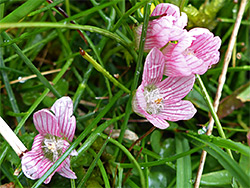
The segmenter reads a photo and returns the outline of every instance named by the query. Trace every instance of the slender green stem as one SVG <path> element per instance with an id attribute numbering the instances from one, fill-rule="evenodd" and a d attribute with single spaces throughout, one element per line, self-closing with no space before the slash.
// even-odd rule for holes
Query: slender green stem
<path id="1" fill-rule="evenodd" d="M 105 188 L 109 188 L 111 187 L 110 185 L 108 176 L 103 164 L 101 160 L 99 159 L 97 162 L 98 165 L 103 178 L 104 183 L 105 187 Z M 93 149 L 91 148 L 89 148 L 89 151 L 95 158 L 97 155 Z"/>
<path id="2" fill-rule="evenodd" d="M 99 160 L 101 156 L 104 151 L 105 148 L 108 143 L 110 137 L 108 137 L 101 148 L 98 153 L 95 157 L 95 158 L 92 162 L 88 169 L 88 170 L 81 181 L 80 182 L 78 186 L 78 188 L 79 188 L 83 187 L 86 182 L 90 176 L 94 168 Z"/>
<path id="3" fill-rule="evenodd" d="M 214 120 L 217 127 L 218 132 L 221 137 L 226 139 L 226 137 L 223 130 L 222 126 L 218 117 L 215 111 L 210 97 L 206 89 L 206 87 L 205 87 L 201 78 L 199 75 L 196 75 L 198 83 L 199 83 L 201 90 L 204 96 L 204 98 L 208 106 L 212 116 Z M 233 158 L 232 154 L 230 149 L 226 149 L 227 153 Z"/>
<path id="4" fill-rule="evenodd" d="M 130 51 L 130 44 L 128 44 L 120 37 L 118 35 L 108 31 L 104 29 L 99 28 L 94 26 L 82 25 L 78 25 L 67 23 L 68 24 L 62 23 L 44 22 L 31 22 L 33 23 L 27 22 L 22 22 L 20 23 L 0 23 L 0 27 L 4 29 L 11 28 L 24 28 L 36 27 L 55 28 L 63 28 L 74 29 L 78 29 L 97 33 L 105 36 L 115 40 L 120 43 Z"/>
<path id="5" fill-rule="evenodd" d="M 144 23 L 142 29 L 141 38 L 139 48 L 139 54 L 137 62 L 136 67 L 134 78 L 131 88 L 131 92 L 135 92 L 134 91 L 137 87 L 139 78 L 141 73 L 142 68 L 142 64 L 144 51 L 144 46 L 146 38 L 147 28 L 149 20 L 150 8 L 150 3 L 147 3 L 144 8 Z M 119 142 L 121 143 L 124 136 L 125 132 L 127 128 L 127 124 L 132 110 L 131 111 L 132 101 L 132 93 L 130 93 L 130 95 L 125 111 L 126 111 L 126 115 L 124 119 L 124 123 L 122 125 L 120 135 L 118 139 Z M 115 153 L 115 156 L 117 156 L 119 150 L 117 149 Z"/>
<path id="6" fill-rule="evenodd" d="M 115 145 L 121 149 L 128 158 L 133 164 L 128 164 L 131 165 L 130 168 L 136 167 L 136 169 L 137 169 L 140 176 L 141 183 L 141 187 L 145 188 L 145 179 L 144 174 L 141 169 L 141 167 L 134 157 L 133 156 L 122 144 L 115 140 L 111 138 L 110 138 L 109 142 L 113 143 Z M 101 133 L 100 136 L 105 139 L 107 138 L 107 135 Z M 118 167 L 123 164 L 117 163 L 115 164 L 118 164 Z"/>
<path id="7" fill-rule="evenodd" d="M 111 81 L 115 85 L 124 91 L 124 92 L 129 93 L 130 93 L 130 90 L 128 89 L 114 78 L 111 74 L 98 63 L 89 55 L 88 54 L 88 53 L 82 50 L 80 50 L 80 52 L 83 58 L 85 59 L 93 65 L 96 70 L 100 72 Z"/>
<path id="8" fill-rule="evenodd" d="M 58 92 L 48 81 L 40 72 L 27 57 L 16 44 L 12 44 L 12 46 L 15 51 L 23 60 L 30 69 L 31 69 L 33 73 L 37 75 L 38 79 L 48 88 L 52 91 L 54 95 L 59 98 L 61 97 L 61 94 L 59 93 Z M 2 35 L 6 40 L 11 40 L 11 39 L 8 35 L 7 33 L 3 32 Z"/>
<path id="9" fill-rule="evenodd" d="M 199 151 L 200 150 L 204 147 L 206 146 L 205 145 L 197 147 L 185 152 L 183 152 L 179 154 L 177 154 L 173 156 L 157 160 L 157 161 L 146 162 L 140 163 L 138 164 L 142 167 L 150 167 L 162 165 L 166 164 L 168 162 L 175 161 L 180 158 L 187 156 Z M 133 164 L 129 163 L 121 163 L 113 162 L 112 165 L 114 166 L 118 165 L 123 168 L 132 168 L 133 166 Z M 111 139 L 110 141 L 112 143 L 113 143 Z M 105 138 L 104 136 L 103 138 Z"/>

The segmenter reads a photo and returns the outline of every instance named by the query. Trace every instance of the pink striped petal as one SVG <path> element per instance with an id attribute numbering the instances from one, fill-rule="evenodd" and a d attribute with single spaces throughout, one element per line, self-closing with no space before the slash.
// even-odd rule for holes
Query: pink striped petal
<path id="1" fill-rule="evenodd" d="M 164 108 L 158 116 L 162 118 L 170 121 L 187 120 L 192 118 L 196 112 L 197 111 L 193 105 L 190 101 L 183 100 L 178 102 L 170 104 L 166 104 L 165 103 Z"/>
<path id="2" fill-rule="evenodd" d="M 208 66 L 203 60 L 196 57 L 195 55 L 191 54 L 185 56 L 185 60 L 190 69 L 191 69 L 193 75 L 194 74 L 198 74 L 202 75 L 203 74 L 207 71 L 208 67 Z"/>
<path id="3" fill-rule="evenodd" d="M 192 74 L 192 70 L 191 69 L 187 64 L 183 55 L 182 54 L 178 54 L 180 55 L 173 56 L 170 58 L 166 57 L 165 60 L 166 58 L 164 73 L 164 75 L 172 77 L 188 76 Z"/>
<path id="4" fill-rule="evenodd" d="M 160 88 L 160 91 L 163 97 L 164 104 L 166 104 L 175 103 L 179 101 L 187 95 L 193 87 L 195 80 L 195 76 L 193 75 L 186 77 L 169 77 L 157 84 L 157 87 Z"/>
<path id="5" fill-rule="evenodd" d="M 165 120 L 166 119 L 158 116 L 160 115 L 156 115 L 152 114 L 152 115 L 147 114 L 146 117 L 149 121 L 151 123 L 156 127 L 160 129 L 165 129 L 169 127 L 169 123 Z"/>
<path id="6" fill-rule="evenodd" d="M 76 127 L 76 122 L 75 118 L 73 114 L 73 104 L 72 100 L 68 97 L 62 97 L 55 102 L 51 108 L 51 109 L 55 114 L 55 115 L 58 119 L 59 129 L 60 127 L 60 133 L 64 134 L 62 135 L 66 137 L 67 137 L 69 141 L 72 141 L 73 139 Z"/>
<path id="7" fill-rule="evenodd" d="M 154 84 L 160 82 L 162 78 L 163 74 L 164 66 L 164 62 L 165 60 L 163 55 L 161 51 L 156 48 L 153 48 L 147 56 L 144 67 L 144 70 L 142 79 L 145 84 L 146 85 L 150 84 Z"/>
<path id="8" fill-rule="evenodd" d="M 73 179 L 77 179 L 76 175 L 75 174 L 70 168 L 70 161 L 69 156 L 68 159 L 67 157 L 63 163 L 63 164 L 62 168 L 58 171 L 59 174 L 67 178 Z"/>
<path id="9" fill-rule="evenodd" d="M 151 15 L 152 16 L 173 16 L 175 19 L 174 23 L 175 25 L 180 27 L 183 28 L 187 25 L 187 15 L 183 12 L 180 14 L 179 6 L 178 8 L 176 5 L 166 3 L 162 3 L 158 5 L 157 5 Z"/>
<path id="10" fill-rule="evenodd" d="M 35 151 L 28 151 L 30 152 L 26 152 L 22 158 L 22 162 L 21 160 L 22 165 L 22 169 L 26 177 L 27 177 L 33 180 L 42 177 L 53 164 L 53 163 L 43 156 L 43 153 L 39 153 Z M 55 172 L 54 171 L 44 182 L 45 184 L 49 183 L 51 179 Z"/>
<path id="11" fill-rule="evenodd" d="M 39 133 L 43 135 L 48 134 L 54 135 L 56 136 L 60 136 L 59 132 L 59 128 L 58 124 L 57 119 L 50 111 L 46 109 L 43 109 L 39 111 L 35 113 L 34 112 L 33 119 L 36 129 L 40 132 Z"/>
<path id="12" fill-rule="evenodd" d="M 213 33 L 208 30 L 209 29 L 201 28 L 190 29 L 189 34 L 194 38 L 195 38 L 192 43 L 188 49 L 191 53 L 193 55 L 199 59 L 200 61 L 196 64 L 200 64 L 193 67 L 200 67 L 193 70 L 194 73 L 200 74 L 204 74 L 208 68 L 212 65 L 218 63 L 220 57 L 219 49 L 221 45 L 221 39 L 218 37 L 214 37 Z M 194 64 L 194 60 L 187 55 L 187 56 L 184 57 L 187 59 L 187 63 L 192 65 Z M 201 64 L 203 64 L 203 67 L 201 67 Z"/>
<path id="13" fill-rule="evenodd" d="M 34 141 L 32 147 L 32 151 L 41 152 L 39 153 L 43 152 L 42 149 L 42 143 L 44 139 L 44 136 L 40 134 L 39 133 L 36 137 L 35 135 Z"/>
<path id="14" fill-rule="evenodd" d="M 143 85 L 140 85 L 137 90 L 132 100 L 132 107 L 134 112 L 141 116 L 145 117 L 146 112 L 145 111 L 147 105 L 145 99 L 143 92 L 144 92 L 144 88 Z"/>
<path id="15" fill-rule="evenodd" d="M 172 17 L 161 17 L 163 18 L 156 19 L 152 21 L 149 21 L 147 32 L 146 39 L 144 47 L 144 51 L 150 51 L 153 47 L 160 48 L 164 46 L 168 43 L 169 39 L 169 37 L 172 31 L 173 21 L 174 18 Z M 139 26 L 135 28 L 135 40 L 137 49 L 139 49 L 140 40 L 142 29 L 142 25 L 139 25 Z"/>

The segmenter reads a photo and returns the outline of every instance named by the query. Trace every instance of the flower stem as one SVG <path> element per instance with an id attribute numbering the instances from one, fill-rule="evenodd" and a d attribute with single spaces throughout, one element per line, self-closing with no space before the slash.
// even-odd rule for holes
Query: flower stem
<path id="1" fill-rule="evenodd" d="M 198 75 L 196 75 L 198 83 L 199 83 L 201 90 L 204 95 L 204 97 L 206 101 L 212 116 L 217 127 L 218 132 L 221 137 L 226 139 L 226 137 L 224 133 L 223 129 L 218 117 L 214 108 L 212 102 L 208 93 L 206 89 L 200 76 Z M 230 149 L 226 149 L 228 154 L 233 158 L 232 154 Z M 207 135 L 211 135 L 211 131 L 209 131 L 208 130 Z M 210 130 L 209 126 L 208 129 L 209 130 Z"/>

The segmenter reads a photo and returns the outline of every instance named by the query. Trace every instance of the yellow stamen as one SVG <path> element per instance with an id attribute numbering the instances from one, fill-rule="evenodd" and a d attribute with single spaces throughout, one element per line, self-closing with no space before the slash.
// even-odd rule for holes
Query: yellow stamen
<path id="1" fill-rule="evenodd" d="M 154 101 L 156 104 L 160 104 L 162 100 L 162 98 L 160 98 Z"/>

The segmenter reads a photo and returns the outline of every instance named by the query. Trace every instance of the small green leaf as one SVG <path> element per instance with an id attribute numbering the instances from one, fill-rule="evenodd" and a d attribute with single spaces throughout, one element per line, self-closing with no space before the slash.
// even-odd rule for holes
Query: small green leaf
<path id="1" fill-rule="evenodd" d="M 232 181 L 232 177 L 230 173 L 226 170 L 220 170 L 222 171 L 217 171 L 205 174 L 202 175 L 201 181 L 201 185 L 208 186 L 223 186 L 228 185 L 228 186 L 230 185 Z"/>

